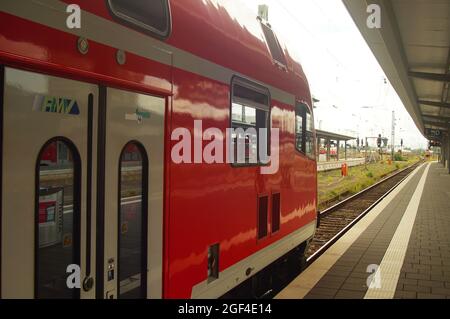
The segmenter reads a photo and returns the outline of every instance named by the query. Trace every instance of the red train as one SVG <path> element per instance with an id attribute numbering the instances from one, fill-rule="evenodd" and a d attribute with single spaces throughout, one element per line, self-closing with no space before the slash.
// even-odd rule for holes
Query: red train
<path id="1" fill-rule="evenodd" d="M 245 11 L 236 1 L 164 0 L 155 1 L 115 0 L 45 0 L 41 1 L 0 1 L 0 69 L 1 159 L 0 264 L 1 298 L 211 298 L 264 293 L 266 283 L 274 276 L 281 276 L 286 261 L 298 266 L 315 231 L 317 214 L 317 188 L 314 121 L 309 85 L 301 67 L 278 40 L 270 25 Z M 228 128 L 279 130 L 279 147 L 270 139 L 268 146 L 272 156 L 279 155 L 279 167 L 274 174 L 260 174 L 265 163 L 249 161 L 248 138 L 243 164 L 197 161 L 193 152 L 180 154 L 191 161 L 175 163 L 171 151 L 180 141 L 171 134 L 178 128 L 195 136 L 194 121 L 201 121 L 203 132 L 211 127 L 225 135 Z M 53 219 L 40 220 L 39 210 L 51 195 L 63 210 L 58 224 L 49 224 Z"/>

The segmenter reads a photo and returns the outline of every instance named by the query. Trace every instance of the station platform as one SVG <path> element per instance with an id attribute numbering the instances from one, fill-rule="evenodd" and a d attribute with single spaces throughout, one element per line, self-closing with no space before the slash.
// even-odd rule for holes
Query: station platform
<path id="1" fill-rule="evenodd" d="M 347 160 L 331 161 L 317 162 L 317 169 L 319 172 L 323 171 L 327 171 L 341 168 L 342 164 L 346 163 L 348 167 L 363 165 L 366 159 L 362 158 L 348 158 Z"/>
<path id="2" fill-rule="evenodd" d="M 450 299 L 450 174 L 441 164 L 433 162 L 421 165 L 342 237 L 274 298 L 279 299 L 435 299 Z"/>

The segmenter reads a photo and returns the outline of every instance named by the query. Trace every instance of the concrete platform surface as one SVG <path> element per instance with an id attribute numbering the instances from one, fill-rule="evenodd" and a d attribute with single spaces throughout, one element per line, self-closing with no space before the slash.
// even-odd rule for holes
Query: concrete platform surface
<path id="1" fill-rule="evenodd" d="M 348 167 L 363 165 L 365 161 L 364 158 L 350 158 L 346 160 L 333 161 L 323 162 L 317 162 L 317 169 L 319 172 L 322 171 L 327 171 L 336 169 L 340 169 L 343 163 L 347 163 Z"/>
<path id="2" fill-rule="evenodd" d="M 311 299 L 388 299 L 397 298 L 411 299 L 444 298 L 450 299 L 450 176 L 444 167 L 437 163 L 427 163 L 420 166 L 405 180 L 289 285 L 275 297 L 279 298 L 298 299 L 304 298 Z"/>

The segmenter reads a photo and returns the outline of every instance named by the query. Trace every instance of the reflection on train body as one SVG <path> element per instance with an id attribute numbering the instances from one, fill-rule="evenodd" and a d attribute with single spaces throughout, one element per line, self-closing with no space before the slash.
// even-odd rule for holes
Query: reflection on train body
<path id="1" fill-rule="evenodd" d="M 145 279 L 146 269 L 146 239 L 145 232 L 146 219 L 144 214 L 145 208 L 141 205 L 147 201 L 142 201 L 143 191 L 146 188 L 142 176 L 146 176 L 145 172 L 144 159 L 145 155 L 137 143 L 130 142 L 124 149 L 121 156 L 120 173 L 120 197 L 121 205 L 119 207 L 119 238 L 118 257 L 119 261 L 118 265 L 119 277 L 119 298 L 141 298 L 145 297 L 146 291 Z M 137 197 L 137 200 L 126 205 L 121 204 L 131 196 Z"/>
<path id="2" fill-rule="evenodd" d="M 49 143 L 41 152 L 39 178 L 39 207 L 38 226 L 39 230 L 38 277 L 38 291 L 37 295 L 41 298 L 72 298 L 73 290 L 68 290 L 66 282 L 67 276 L 66 267 L 76 261 L 73 249 L 75 218 L 78 218 L 78 210 L 74 211 L 74 169 L 72 152 L 69 146 L 60 140 Z M 120 232 L 119 262 L 120 298 L 138 298 L 145 292 L 141 283 L 142 253 L 143 246 L 142 241 L 142 190 L 143 182 L 142 177 L 143 169 L 141 152 L 135 144 L 131 143 L 125 147 L 122 157 L 121 173 Z"/>
<path id="3" fill-rule="evenodd" d="M 38 298 L 72 298 L 77 290 L 69 289 L 66 283 L 67 275 L 66 270 L 68 265 L 77 263 L 79 259 L 76 248 L 79 244 L 78 227 L 79 210 L 74 198 L 75 169 L 73 151 L 70 146 L 63 141 L 57 140 L 49 143 L 41 150 L 39 161 L 39 176 L 38 229 L 38 249 L 36 257 L 37 261 L 37 289 L 36 294 Z M 52 160 L 49 157 L 56 145 L 59 152 L 66 154 L 64 161 Z M 73 208 L 69 211 L 65 211 L 64 206 Z"/>

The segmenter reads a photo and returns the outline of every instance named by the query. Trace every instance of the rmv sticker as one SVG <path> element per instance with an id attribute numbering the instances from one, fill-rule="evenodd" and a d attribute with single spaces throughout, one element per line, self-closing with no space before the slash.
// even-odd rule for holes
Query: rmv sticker
<path id="1" fill-rule="evenodd" d="M 34 101 L 33 106 L 33 110 L 38 111 L 50 113 L 55 113 L 75 115 L 79 115 L 80 113 L 79 107 L 77 101 L 74 99 L 62 97 L 47 96 L 41 95 L 36 95 Z"/>

